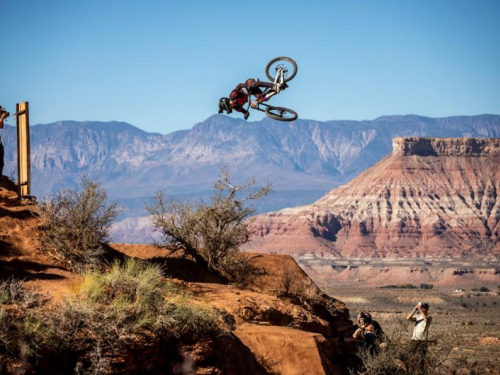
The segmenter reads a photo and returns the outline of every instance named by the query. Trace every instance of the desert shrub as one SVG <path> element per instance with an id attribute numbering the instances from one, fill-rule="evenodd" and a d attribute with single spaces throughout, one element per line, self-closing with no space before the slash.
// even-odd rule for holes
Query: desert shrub
<path id="1" fill-rule="evenodd" d="M 177 335 L 193 337 L 206 336 L 216 336 L 223 333 L 221 330 L 220 320 L 222 316 L 220 311 L 190 304 L 180 304 L 172 311 L 172 317 L 174 320 L 174 330 Z"/>
<path id="2" fill-rule="evenodd" d="M 420 289 L 425 289 L 425 290 L 429 289 L 433 289 L 433 284 L 427 284 L 423 283 L 420 285 Z"/>
<path id="3" fill-rule="evenodd" d="M 489 288 L 488 288 L 484 286 L 483 286 L 479 288 L 479 291 L 482 292 L 489 292 Z"/>
<path id="4" fill-rule="evenodd" d="M 244 280 L 249 274 L 249 263 L 239 252 L 239 247 L 248 241 L 251 234 L 246 220 L 256 211 L 253 207 L 247 206 L 248 202 L 265 197 L 270 191 L 269 185 L 259 189 L 252 188 L 255 183 L 254 179 L 249 179 L 244 185 L 232 185 L 227 168 L 223 167 L 219 179 L 214 186 L 214 191 L 209 203 L 201 201 L 193 203 L 189 202 L 182 202 L 165 197 L 164 192 L 157 192 L 153 204 L 146 207 L 151 216 L 151 220 L 154 226 L 161 234 L 161 238 L 157 245 L 169 249 L 171 254 L 178 252 L 192 257 L 197 263 L 211 271 L 214 271 L 233 280 L 240 281 Z"/>
<path id="5" fill-rule="evenodd" d="M 219 330 L 221 326 L 220 315 L 216 311 L 191 302 L 193 298 L 177 289 L 172 282 L 163 280 L 161 266 L 128 258 L 123 265 L 115 262 L 107 273 L 87 272 L 81 289 L 78 303 L 72 305 L 86 314 L 90 314 L 87 325 L 91 328 L 94 323 L 99 322 L 93 331 L 96 336 L 104 334 L 111 339 L 118 332 L 115 341 L 120 337 L 130 337 L 150 332 L 165 334 L 185 335 L 189 332 L 199 335 L 212 334 Z"/>
<path id="6" fill-rule="evenodd" d="M 84 176 L 81 181 L 81 187 L 80 191 L 69 189 L 63 190 L 45 200 L 38 205 L 43 231 L 43 243 L 50 255 L 64 263 L 72 269 L 79 272 L 83 272 L 88 268 L 96 268 L 102 261 L 102 256 L 105 252 L 103 245 L 109 242 L 109 229 L 120 211 L 117 202 L 107 203 L 107 192 L 97 183 Z"/>
<path id="7" fill-rule="evenodd" d="M 32 349 L 25 339 L 27 335 L 24 331 L 24 323 L 23 319 L 26 312 L 44 306 L 48 300 L 48 296 L 38 293 L 37 291 L 24 288 L 20 280 L 11 278 L 0 283 L 0 353 L 15 353 L 24 352 L 29 353 Z M 3 357 L 0 358 L 0 368 Z"/>
<path id="8" fill-rule="evenodd" d="M 297 281 L 297 277 L 299 273 L 299 271 L 297 267 L 293 267 L 287 264 L 283 269 L 283 271 L 281 277 L 281 285 L 283 289 L 283 292 L 285 296 L 289 296 L 291 294 L 292 288 Z"/>
<path id="9" fill-rule="evenodd" d="M 37 291 L 27 289 L 23 287 L 21 281 L 14 278 L 10 278 L 0 283 L 0 304 L 15 304 L 21 309 L 27 309 L 32 308 L 40 304 L 44 297 L 36 292 Z"/>
<path id="10" fill-rule="evenodd" d="M 65 350 L 89 350 L 97 346 L 117 349 L 139 341 L 149 335 L 166 334 L 174 325 L 174 320 L 171 316 L 175 306 L 164 298 L 171 289 L 170 285 L 163 282 L 161 268 L 157 266 L 131 259 L 127 259 L 122 266 L 115 261 L 107 272 L 87 271 L 84 276 L 84 281 L 76 296 L 57 305 L 53 309 L 39 310 L 29 310 L 24 317 L 21 331 L 30 347 L 47 349 L 56 351 Z"/>
<path id="11" fill-rule="evenodd" d="M 80 291 L 80 299 L 86 311 L 97 314 L 108 325 L 111 330 L 118 329 L 123 329 L 123 336 L 137 334 L 143 330 L 158 331 L 164 331 L 173 325 L 173 319 L 169 316 L 173 307 L 164 297 L 174 289 L 169 281 L 163 282 L 161 268 L 157 265 L 128 258 L 123 265 L 118 262 L 114 262 L 109 271 L 104 273 L 89 271 L 85 274 L 84 282 Z"/>

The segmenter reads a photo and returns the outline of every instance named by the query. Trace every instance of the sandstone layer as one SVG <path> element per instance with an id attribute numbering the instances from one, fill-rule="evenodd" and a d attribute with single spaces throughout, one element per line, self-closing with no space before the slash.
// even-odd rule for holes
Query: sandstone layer
<path id="1" fill-rule="evenodd" d="M 335 189 L 311 205 L 287 209 L 258 216 L 252 223 L 256 234 L 246 249 L 289 254 L 300 260 L 323 260 L 432 261 L 445 260 L 451 262 L 475 261 L 493 268 L 493 274 L 500 258 L 500 197 L 500 139 L 452 138 L 427 138 L 407 137 L 393 139 L 393 152 L 382 160 L 348 183 Z"/>

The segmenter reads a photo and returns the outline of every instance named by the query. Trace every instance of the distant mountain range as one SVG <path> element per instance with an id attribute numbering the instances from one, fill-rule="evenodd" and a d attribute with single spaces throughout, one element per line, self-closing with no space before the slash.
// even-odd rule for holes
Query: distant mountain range
<path id="1" fill-rule="evenodd" d="M 115 122 L 85 122 L 65 121 L 31 127 L 31 161 L 33 194 L 39 197 L 66 187 L 75 188 L 83 173 L 100 181 L 111 199 L 118 199 L 126 210 L 114 230 L 116 240 L 127 242 L 147 241 L 144 206 L 159 189 L 177 198 L 190 199 L 206 198 L 218 176 L 219 166 L 227 165 L 235 181 L 240 182 L 254 176 L 258 183 L 272 182 L 275 192 L 258 207 L 260 213 L 314 202 L 333 188 L 350 180 L 391 152 L 392 138 L 406 136 L 445 137 L 500 137 L 500 115 L 463 116 L 442 118 L 430 118 L 414 115 L 381 117 L 371 121 L 328 121 L 300 120 L 290 123 L 277 122 L 266 118 L 258 122 L 247 122 L 221 115 L 215 115 L 189 129 L 164 135 L 145 132 L 127 123 Z M 15 175 L 15 128 L 7 126 L 2 132 L 6 151 L 4 174 Z"/>

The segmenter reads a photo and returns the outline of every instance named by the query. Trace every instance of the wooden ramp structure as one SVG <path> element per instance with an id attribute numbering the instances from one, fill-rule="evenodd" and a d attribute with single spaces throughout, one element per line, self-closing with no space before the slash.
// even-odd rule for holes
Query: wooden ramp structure
<path id="1" fill-rule="evenodd" d="M 19 199 L 31 196 L 31 184 L 30 161 L 30 146 L 29 123 L 29 102 L 23 102 L 16 105 L 17 138 L 18 153 L 18 195 Z"/>

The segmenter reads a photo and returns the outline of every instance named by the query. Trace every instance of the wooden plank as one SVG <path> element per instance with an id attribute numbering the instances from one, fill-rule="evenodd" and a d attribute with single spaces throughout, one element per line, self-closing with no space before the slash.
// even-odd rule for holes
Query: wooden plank
<path id="1" fill-rule="evenodd" d="M 29 102 L 23 102 L 16 105 L 17 120 L 18 154 L 18 193 L 19 199 L 30 196 L 31 194 L 31 184 L 30 161 L 30 147 L 29 124 Z"/>

